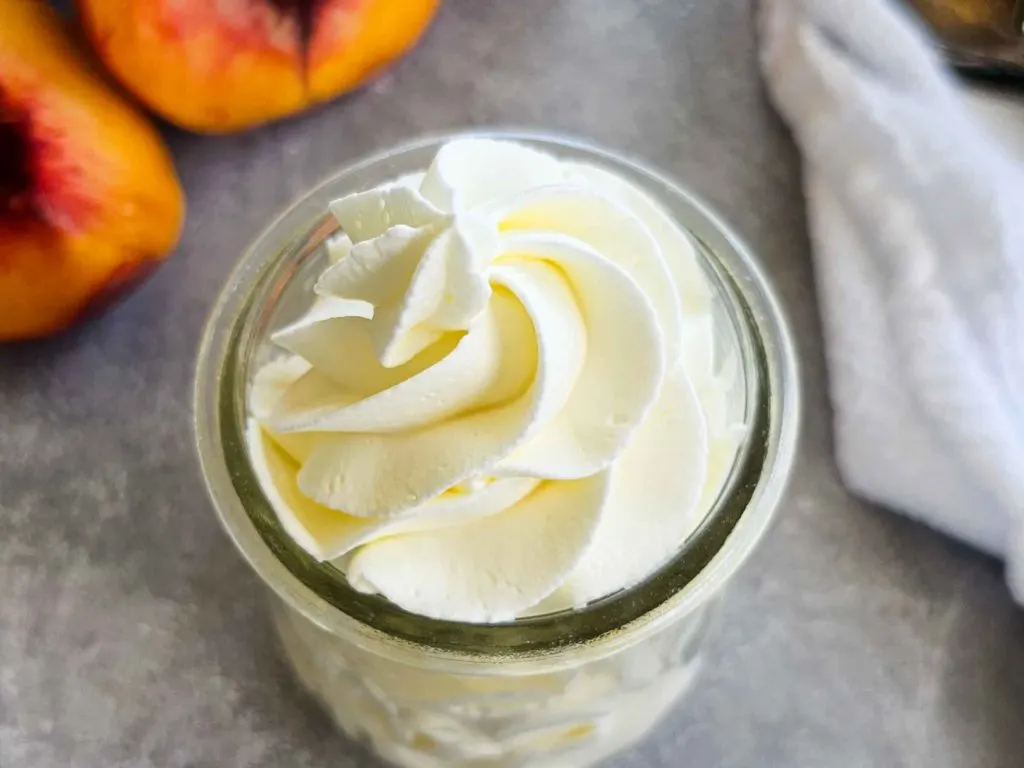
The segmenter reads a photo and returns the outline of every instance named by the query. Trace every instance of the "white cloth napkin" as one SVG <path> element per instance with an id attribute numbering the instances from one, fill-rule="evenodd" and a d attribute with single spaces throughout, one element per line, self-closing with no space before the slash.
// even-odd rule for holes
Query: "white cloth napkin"
<path id="1" fill-rule="evenodd" d="M 1024 149 L 1024 111 L 966 97 L 945 69 L 917 22 L 891 0 L 762 0 L 762 64 L 772 97 L 793 131 L 805 159 L 805 184 L 835 419 L 836 458 L 843 480 L 854 493 L 908 514 L 1006 560 L 1008 582 L 1018 602 L 1024 602 L 1024 162 L 982 124 L 979 109 Z"/>

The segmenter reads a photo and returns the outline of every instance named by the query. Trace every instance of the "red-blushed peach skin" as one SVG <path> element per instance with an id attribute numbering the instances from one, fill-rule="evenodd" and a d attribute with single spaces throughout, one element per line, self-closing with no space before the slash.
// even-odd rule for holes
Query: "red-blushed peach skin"
<path id="1" fill-rule="evenodd" d="M 126 288 L 164 258 L 178 241 L 184 215 L 184 200 L 170 157 L 156 130 L 136 111 L 126 103 L 97 75 L 65 30 L 62 20 L 39 0 L 0 0 L 0 281 L 0 342 L 46 336 L 69 326 L 96 302 Z"/>
<path id="2" fill-rule="evenodd" d="M 314 7 L 312 30 L 308 55 L 308 93 L 311 102 L 323 101 L 358 87 L 392 61 L 413 47 L 437 11 L 440 0 L 327 0 Z"/>
<path id="3" fill-rule="evenodd" d="M 101 61 L 140 101 L 173 123 L 198 132 L 218 133 L 240 130 L 299 111 L 358 87 L 377 71 L 412 47 L 432 18 L 441 0 L 76 0 L 82 23 Z"/>

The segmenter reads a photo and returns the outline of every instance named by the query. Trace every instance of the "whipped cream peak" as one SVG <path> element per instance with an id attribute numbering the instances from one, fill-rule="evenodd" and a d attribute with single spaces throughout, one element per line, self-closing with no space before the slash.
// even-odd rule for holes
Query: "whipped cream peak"
<path id="1" fill-rule="evenodd" d="M 470 323 L 485 309 L 491 290 L 484 271 L 497 254 L 497 231 L 492 223 L 478 216 L 444 214 L 416 191 L 401 185 L 390 185 L 332 202 L 331 210 L 354 245 L 346 257 L 331 266 L 319 279 L 314 290 L 321 296 L 364 301 L 373 304 L 372 338 L 382 364 L 390 367 L 404 363 L 439 338 L 445 331 L 468 330 Z"/>
<path id="2" fill-rule="evenodd" d="M 419 190 L 426 199 L 443 210 L 455 213 L 481 208 L 497 200 L 512 198 L 518 194 L 545 186 L 559 184 L 572 178 L 573 174 L 567 165 L 549 154 L 512 142 L 478 138 L 467 138 L 450 142 L 441 148 L 423 178 Z"/>
<path id="3" fill-rule="evenodd" d="M 266 365 L 252 383 L 250 441 L 253 464 L 285 529 L 317 559 L 340 560 L 353 587 L 379 593 L 413 613 L 460 621 L 510 620 L 541 604 L 575 606 L 636 583 L 671 557 L 697 522 L 725 473 L 738 433 L 727 427 L 712 363 L 710 296 L 689 238 L 652 198 L 621 177 L 510 142 L 466 138 L 444 145 L 426 173 L 345 197 L 329 206 L 346 236 L 317 282 L 308 314 L 272 338 L 287 355 Z"/>

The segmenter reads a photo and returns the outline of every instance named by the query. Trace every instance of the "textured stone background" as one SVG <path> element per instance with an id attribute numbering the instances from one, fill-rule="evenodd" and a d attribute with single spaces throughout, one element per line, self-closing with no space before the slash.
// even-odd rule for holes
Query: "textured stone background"
<path id="1" fill-rule="evenodd" d="M 414 134 L 465 125 L 510 124 L 567 130 L 646 158 L 686 181 L 720 209 L 758 249 L 790 309 L 804 363 L 807 427 L 789 500 L 765 545 L 739 579 L 700 691 L 643 746 L 612 763 L 620 768 L 901 766 L 939 768 L 1011 768 L 1024 762 L 1024 618 L 1006 596 L 997 565 L 904 520 L 852 500 L 840 487 L 831 461 L 829 418 L 796 152 L 765 100 L 756 72 L 752 0 L 449 0 L 420 50 L 369 89 L 305 116 L 239 137 L 203 139 L 167 130 L 190 200 L 191 213 L 179 251 L 149 284 L 107 318 L 53 343 L 0 351 L 0 765 L 32 768 L 215 767 L 371 768 L 376 761 L 341 737 L 288 677 L 269 634 L 258 585 L 229 546 L 207 504 L 192 452 L 189 418 L 192 360 L 204 314 L 240 250 L 273 213 L 333 167 Z"/>

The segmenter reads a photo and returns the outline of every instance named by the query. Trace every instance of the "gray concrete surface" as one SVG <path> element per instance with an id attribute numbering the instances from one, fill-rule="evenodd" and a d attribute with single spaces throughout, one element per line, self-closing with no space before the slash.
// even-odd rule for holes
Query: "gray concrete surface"
<path id="1" fill-rule="evenodd" d="M 724 212 L 758 249 L 790 309 L 803 359 L 807 397 L 805 438 L 789 499 L 770 537 L 739 579 L 699 692 L 642 746 L 611 763 L 616 768 L 821 768 L 859 766 L 954 768 L 1013 768 L 1024 763 L 1024 618 L 1006 596 L 998 565 L 922 528 L 849 498 L 837 480 L 831 457 L 829 415 L 796 152 L 765 100 L 756 72 L 751 0 L 449 0 L 419 51 L 368 90 L 302 117 L 239 137 L 201 138 L 168 131 L 192 208 L 180 249 L 158 275 L 122 307 L 99 322 L 54 342 L 0 351 L 0 764 L 4 767 L 372 768 L 374 759 L 341 737 L 288 677 L 269 632 L 259 587 L 222 534 L 206 501 L 192 453 L 189 400 L 193 355 L 204 314 L 240 250 L 270 215 L 334 166 L 414 134 L 457 126 L 502 123 L 571 131 L 640 155 L 685 180 Z"/>

